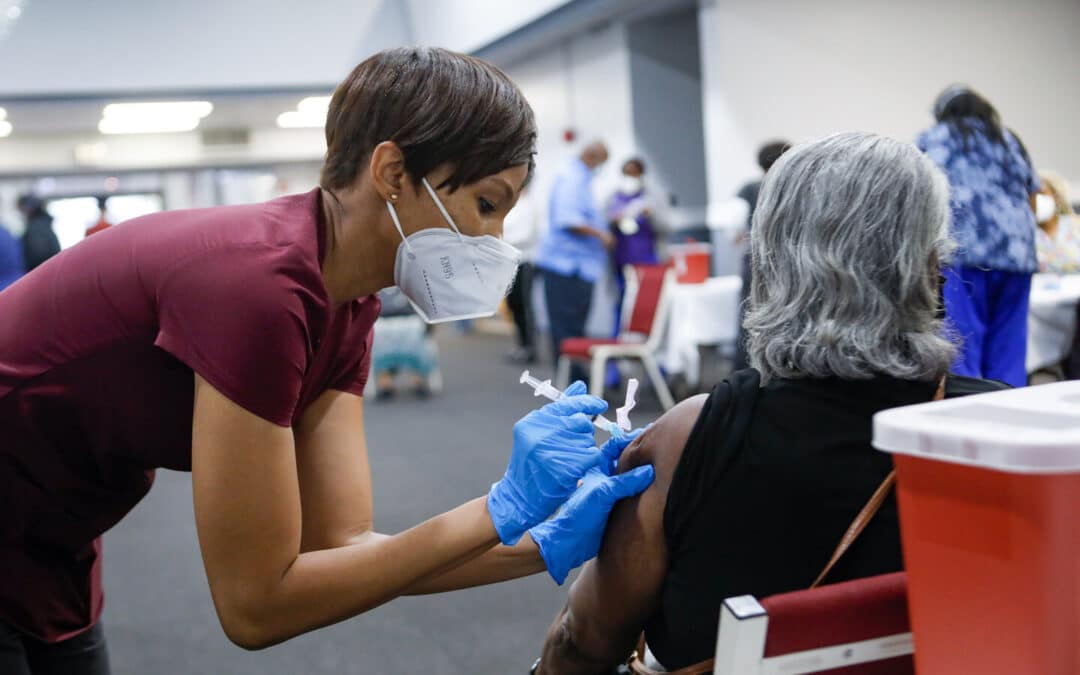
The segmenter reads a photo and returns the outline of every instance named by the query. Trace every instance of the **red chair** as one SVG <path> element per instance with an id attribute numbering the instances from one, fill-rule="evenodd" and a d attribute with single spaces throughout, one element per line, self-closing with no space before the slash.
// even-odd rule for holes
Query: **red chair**
<path id="1" fill-rule="evenodd" d="M 759 602 L 752 596 L 728 598 L 722 608 L 713 675 L 749 675 L 819 673 L 838 675 L 914 675 L 913 649 L 906 595 L 906 575 L 901 572 L 773 596 Z"/>
<path id="2" fill-rule="evenodd" d="M 674 272 L 667 265 L 628 265 L 625 269 L 626 288 L 623 305 L 623 319 L 618 339 L 598 339 L 579 337 L 565 339 L 561 342 L 556 384 L 561 390 L 567 387 L 572 359 L 591 361 L 590 393 L 603 398 L 607 361 L 614 359 L 640 359 L 665 411 L 674 406 L 674 400 L 653 355 L 660 347 L 670 308 L 668 290 L 674 282 Z"/>

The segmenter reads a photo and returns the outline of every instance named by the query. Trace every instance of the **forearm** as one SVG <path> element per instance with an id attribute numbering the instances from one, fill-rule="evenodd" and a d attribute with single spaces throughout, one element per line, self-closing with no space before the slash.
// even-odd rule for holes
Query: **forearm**
<path id="1" fill-rule="evenodd" d="M 499 545 L 468 561 L 451 570 L 428 577 L 409 586 L 403 595 L 420 595 L 438 593 L 496 583 L 529 576 L 546 571 L 545 564 L 535 543 L 530 536 L 523 536 L 517 545 L 511 547 Z"/>
<path id="2" fill-rule="evenodd" d="M 245 647 L 261 648 L 362 613 L 397 597 L 420 580 L 436 576 L 477 557 L 498 543 L 498 537 L 487 511 L 485 498 L 478 498 L 395 536 L 358 537 L 353 544 L 339 548 L 302 553 L 276 582 L 259 588 L 258 599 L 248 603 L 230 637 Z"/>
<path id="3" fill-rule="evenodd" d="M 606 238 L 607 233 L 596 228 L 586 225 L 581 225 L 568 228 L 569 231 L 580 236 L 586 236 L 595 238 L 603 242 Z"/>

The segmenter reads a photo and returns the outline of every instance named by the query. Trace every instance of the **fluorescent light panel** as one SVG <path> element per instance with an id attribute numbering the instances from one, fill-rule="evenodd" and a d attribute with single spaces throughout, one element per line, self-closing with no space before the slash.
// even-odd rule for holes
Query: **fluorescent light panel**
<path id="1" fill-rule="evenodd" d="M 277 125 L 281 128 L 320 128 L 325 126 L 328 109 L 331 98 L 330 96 L 315 96 L 302 99 L 297 105 L 296 110 L 287 111 L 277 116 Z"/>
<path id="2" fill-rule="evenodd" d="M 213 111 L 213 105 L 207 101 L 158 101 L 148 102 L 114 103 L 105 105 L 99 125 L 99 131 L 104 134 L 138 134 L 182 132 L 194 130 L 203 119 Z"/>
<path id="3" fill-rule="evenodd" d="M 297 105 L 297 111 L 304 113 L 320 113 L 324 115 L 327 113 L 331 98 L 330 96 L 315 96 L 302 99 Z"/>
<path id="4" fill-rule="evenodd" d="M 324 127 L 326 120 L 326 112 L 313 114 L 299 111 L 288 111 L 281 114 L 277 117 L 277 125 L 281 128 L 309 128 Z"/>

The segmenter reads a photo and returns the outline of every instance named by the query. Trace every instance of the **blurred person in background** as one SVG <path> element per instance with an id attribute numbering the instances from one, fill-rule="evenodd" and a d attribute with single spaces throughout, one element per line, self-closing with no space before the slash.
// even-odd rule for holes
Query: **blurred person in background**
<path id="1" fill-rule="evenodd" d="M 25 219 L 25 229 L 22 239 L 24 264 L 27 272 L 31 272 L 47 260 L 60 252 L 61 248 L 59 241 L 52 227 L 53 219 L 46 209 L 42 199 L 31 193 L 20 196 L 17 202 L 18 209 Z"/>
<path id="2" fill-rule="evenodd" d="M 952 85 L 943 91 L 932 106 L 936 124 L 919 135 L 916 145 L 947 174 L 952 190 L 953 232 L 958 247 L 953 264 L 944 269 L 945 312 L 950 326 L 963 340 L 954 370 L 957 374 L 1001 380 L 1017 387 L 1027 383 L 1025 364 L 1029 297 L 1032 274 L 1038 270 L 1035 242 L 1034 196 L 1039 190 L 1039 179 L 1019 138 L 1002 125 L 998 112 L 986 99 L 965 85 Z"/>
<path id="3" fill-rule="evenodd" d="M 567 338 L 584 336 L 595 285 L 606 274 L 609 264 L 609 251 L 616 242 L 602 213 L 597 207 L 592 190 L 594 171 L 608 159 L 608 150 L 602 142 L 594 141 L 587 145 L 578 157 L 574 158 L 554 180 L 549 206 L 549 228 L 541 244 L 535 265 L 542 272 L 554 361 L 557 366 L 561 342 Z M 571 380 L 583 380 L 588 377 L 583 367 L 575 361 L 571 370 Z"/>
<path id="4" fill-rule="evenodd" d="M 25 272 L 22 247 L 19 242 L 4 225 L 0 223 L 0 291 L 8 287 L 21 277 Z"/>
<path id="5" fill-rule="evenodd" d="M 635 157 L 624 162 L 619 182 L 607 205 L 606 216 L 615 241 L 612 253 L 613 271 L 616 284 L 615 336 L 619 333 L 621 322 L 622 301 L 625 290 L 624 266 L 634 264 L 657 264 L 655 215 L 656 205 L 647 192 L 644 180 L 645 166 L 642 159 Z"/>
<path id="6" fill-rule="evenodd" d="M 515 425 L 506 472 L 484 495 L 393 536 L 375 531 L 362 396 L 369 370 L 378 291 L 396 285 L 428 323 L 495 314 L 520 260 L 517 251 L 500 239 L 504 219 L 532 174 L 536 129 L 532 108 L 506 75 L 485 61 L 440 49 L 404 48 L 382 51 L 359 64 L 333 92 L 326 123 L 327 150 L 318 189 L 257 204 L 157 213 L 127 222 L 69 248 L 0 294 L 0 531 L 0 673 L 102 674 L 109 670 L 101 613 L 101 537 L 148 493 L 157 467 L 191 472 L 195 524 L 210 593 L 224 633 L 241 648 L 260 649 L 365 612 L 404 594 L 434 593 L 575 567 L 595 553 L 614 501 L 645 489 L 652 469 L 612 477 L 613 464 L 632 436 L 597 447 L 590 419 L 608 406 L 575 382 L 562 399 L 530 413 Z M 430 452 L 442 451 L 433 427 Z"/>
<path id="7" fill-rule="evenodd" d="M 795 147 L 776 163 L 761 186 L 752 242 L 753 285 L 746 323 L 752 368 L 737 372 L 707 395 L 686 399 L 649 428 L 625 451 L 617 470 L 653 463 L 657 480 L 640 497 L 617 504 L 608 523 L 599 556 L 585 567 L 570 589 L 567 604 L 549 630 L 536 673 L 566 675 L 604 673 L 625 660 L 643 631 L 648 650 L 660 662 L 647 664 L 654 671 L 713 673 L 709 659 L 714 654 L 721 603 L 727 598 L 748 594 L 760 597 L 809 588 L 818 578 L 830 583 L 902 570 L 903 564 L 896 500 L 890 495 L 834 568 L 826 568 L 841 538 L 874 493 L 889 489 L 892 459 L 871 446 L 873 415 L 884 409 L 1002 388 L 1003 384 L 946 375 L 956 351 L 937 316 L 939 262 L 949 254 L 949 189 L 945 176 L 911 144 L 872 134 L 841 133 Z"/>
<path id="8" fill-rule="evenodd" d="M 106 229 L 112 225 L 107 218 L 107 197 L 103 196 L 98 196 L 97 201 L 99 212 L 99 217 L 96 223 L 86 230 L 85 235 L 87 237 L 100 232 Z"/>
<path id="9" fill-rule="evenodd" d="M 431 326 L 427 324 L 417 315 L 400 289 L 393 287 L 378 292 L 381 308 L 379 318 L 375 323 L 372 349 L 371 368 L 376 377 L 376 400 L 386 400 L 396 396 L 396 379 L 404 373 L 410 378 L 412 391 L 419 399 L 430 396 L 429 378 L 436 367 L 437 352 L 431 336 Z"/>
<path id="10" fill-rule="evenodd" d="M 740 292 L 738 337 L 737 335 L 734 369 L 738 370 L 748 367 L 749 363 L 743 327 L 751 285 L 751 255 L 749 246 L 744 253 L 742 264 L 742 284 Z M 740 188 L 736 196 L 746 202 L 749 207 L 745 234 L 740 237 L 739 244 L 749 237 L 752 229 L 752 222 L 763 178 L 748 182 Z M 757 160 L 763 174 L 767 173 L 772 166 L 792 145 L 786 141 L 772 141 L 761 146 L 758 151 Z"/>
<path id="11" fill-rule="evenodd" d="M 1080 219 L 1076 215 L 1070 202 L 1066 183 L 1061 176 L 1053 172 L 1044 170 L 1039 172 L 1042 187 L 1036 197 L 1036 218 L 1038 222 L 1038 228 L 1036 232 L 1036 243 L 1039 266 L 1039 271 L 1058 274 L 1074 274 L 1080 272 Z"/>
<path id="12" fill-rule="evenodd" d="M 536 206 L 532 200 L 531 192 L 527 187 L 521 195 L 516 205 L 507 215 L 504 222 L 503 236 L 505 241 L 522 251 L 522 261 L 518 268 L 513 285 L 506 299 L 515 327 L 518 347 L 506 357 L 513 364 L 533 364 L 537 359 L 536 331 L 532 303 L 533 259 L 537 242 L 539 238 L 539 226 Z"/>

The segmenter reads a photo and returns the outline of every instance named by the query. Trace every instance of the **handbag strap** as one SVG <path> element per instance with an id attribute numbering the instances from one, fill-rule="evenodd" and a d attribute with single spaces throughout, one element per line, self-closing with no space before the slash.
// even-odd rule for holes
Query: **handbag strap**
<path id="1" fill-rule="evenodd" d="M 820 585 L 878 512 L 895 484 L 895 469 L 885 478 L 852 522 L 838 544 L 832 556 L 810 588 L 815 588 Z M 639 638 L 636 652 L 631 655 L 628 666 L 633 675 L 710 675 L 714 668 L 714 660 L 710 659 L 673 671 L 656 671 L 645 665 L 644 660 L 646 646 L 644 631 Z M 946 378 L 942 378 L 932 400 L 939 401 L 945 398 Z"/>
<path id="2" fill-rule="evenodd" d="M 809 588 L 813 589 L 819 586 L 830 573 L 841 558 L 864 530 L 880 509 L 895 483 L 895 470 L 892 470 L 879 486 L 850 525 L 838 544 L 827 564 Z"/>

